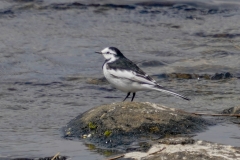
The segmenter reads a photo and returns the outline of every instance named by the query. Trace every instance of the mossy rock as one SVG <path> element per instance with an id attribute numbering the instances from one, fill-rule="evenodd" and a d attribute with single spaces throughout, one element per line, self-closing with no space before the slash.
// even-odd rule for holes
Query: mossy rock
<path id="1" fill-rule="evenodd" d="M 88 141 L 96 145 L 106 147 L 116 147 L 128 145 L 135 141 L 138 141 L 139 139 L 148 141 L 149 140 L 157 139 L 168 136 L 178 135 L 185 134 L 189 134 L 200 131 L 204 129 L 212 123 L 206 120 L 201 117 L 179 110 L 173 108 L 169 108 L 161 105 L 145 102 L 122 102 L 118 103 L 113 103 L 108 105 L 104 105 L 96 107 L 80 115 L 71 121 L 64 129 L 64 137 L 67 138 L 77 137 L 80 138 L 84 137 Z"/>

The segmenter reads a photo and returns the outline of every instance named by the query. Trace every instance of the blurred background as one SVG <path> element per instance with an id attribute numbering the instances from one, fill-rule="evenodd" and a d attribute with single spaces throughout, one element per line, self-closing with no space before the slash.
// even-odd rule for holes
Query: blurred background
<path id="1" fill-rule="evenodd" d="M 102 159 L 112 153 L 108 151 L 100 151 L 93 146 L 85 144 L 81 141 L 73 141 L 62 139 L 61 128 L 79 114 L 99 105 L 122 101 L 126 94 L 114 89 L 103 80 L 102 67 L 104 60 L 103 56 L 93 53 L 109 46 L 116 47 L 122 51 L 124 55 L 133 61 L 162 85 L 192 99 L 190 103 L 159 92 L 137 92 L 135 101 L 147 101 L 185 110 L 191 112 L 218 113 L 225 109 L 240 105 L 240 84 L 239 80 L 240 74 L 240 20 L 240 2 L 236 0 L 223 1 L 219 0 L 196 0 L 192 1 L 182 0 L 160 0 L 156 1 L 142 0 L 125 0 L 120 2 L 115 0 L 0 0 L 0 7 L 0 136 L 0 159 L 6 159 L 20 157 L 42 157 L 54 155 L 58 152 L 77 160 L 82 159 Z M 205 132 L 197 134 L 196 138 L 240 147 L 239 122 L 233 118 L 215 118 L 219 123 Z"/>

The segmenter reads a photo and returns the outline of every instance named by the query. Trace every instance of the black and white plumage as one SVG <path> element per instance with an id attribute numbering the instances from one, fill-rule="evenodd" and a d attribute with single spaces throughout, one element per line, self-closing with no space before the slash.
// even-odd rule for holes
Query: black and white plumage
<path id="1" fill-rule="evenodd" d="M 190 100 L 190 99 L 186 97 L 169 90 L 161 86 L 153 79 L 149 76 L 143 71 L 134 63 L 125 57 L 117 48 L 113 47 L 108 47 L 99 52 L 95 52 L 101 54 L 102 54 L 106 60 L 105 61 L 102 67 L 104 75 L 111 85 L 112 85 L 116 88 L 124 92 L 127 92 L 127 95 L 123 101 L 125 101 L 132 92 L 133 96 L 131 102 L 134 98 L 137 91 L 152 90 L 160 91 L 166 93 L 179 97 L 186 100 Z"/>

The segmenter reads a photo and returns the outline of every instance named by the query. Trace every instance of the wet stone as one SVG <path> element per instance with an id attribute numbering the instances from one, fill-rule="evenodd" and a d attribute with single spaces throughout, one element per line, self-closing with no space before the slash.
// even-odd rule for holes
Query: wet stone
<path id="1" fill-rule="evenodd" d="M 81 76 L 68 76 L 66 77 L 62 77 L 59 79 L 66 81 L 82 81 L 86 79 L 87 79 L 87 77 Z"/>
<path id="2" fill-rule="evenodd" d="M 170 73 L 165 75 L 164 77 L 170 78 L 185 79 L 199 79 L 214 80 L 229 79 L 233 78 L 234 77 L 231 73 L 227 72 L 225 73 L 217 73 L 213 75 L 207 74 L 199 74 L 183 73 Z"/>
<path id="3" fill-rule="evenodd" d="M 37 0 L 13 0 L 16 2 L 25 2 L 23 3 L 29 2 L 33 2 Z"/>
<path id="4" fill-rule="evenodd" d="M 108 105 L 104 105 L 96 107 L 80 115 L 71 121 L 69 123 L 63 130 L 64 132 L 64 137 L 69 139 L 76 138 L 82 138 L 88 142 L 92 143 L 96 145 L 101 148 L 102 147 L 113 148 L 122 150 L 126 150 L 134 142 L 140 142 L 148 141 L 157 142 L 158 139 L 168 136 L 180 135 L 184 134 L 184 135 L 193 133 L 201 131 L 207 128 L 207 126 L 213 124 L 207 120 L 206 120 L 201 117 L 193 115 L 184 111 L 166 107 L 161 105 L 147 102 L 121 102 L 117 103 L 113 103 Z"/>
<path id="5" fill-rule="evenodd" d="M 233 78 L 233 75 L 231 73 L 227 72 L 225 73 L 217 73 L 211 77 L 211 80 L 217 80 L 224 79 L 228 79 Z"/>
<path id="6" fill-rule="evenodd" d="M 224 33 L 212 34 L 208 34 L 201 32 L 199 32 L 195 34 L 197 35 L 195 36 L 204 37 L 219 38 L 235 38 L 240 36 L 240 34 L 236 34 Z"/>
<path id="7" fill-rule="evenodd" d="M 185 79 L 199 79 L 197 78 L 205 79 L 209 80 L 211 76 L 207 74 L 201 74 L 203 75 L 198 74 L 194 74 L 182 73 L 169 73 L 171 74 L 166 74 L 166 77 L 170 78 Z"/>
<path id="8" fill-rule="evenodd" d="M 90 84 L 99 85 L 104 85 L 108 84 L 108 82 L 105 77 L 101 77 L 103 78 L 91 78 L 87 79 L 86 83 Z"/>
<path id="9" fill-rule="evenodd" d="M 167 160 L 171 159 L 184 160 L 188 159 L 195 160 L 200 160 L 204 159 L 209 160 L 230 160 L 240 159 L 240 148 L 238 147 L 234 147 L 227 145 L 223 145 L 215 143 L 204 141 L 198 140 L 194 140 L 190 138 L 181 138 L 175 137 L 177 138 L 169 138 L 163 141 L 173 142 L 172 143 L 168 143 L 166 144 L 162 143 L 154 145 L 146 152 L 130 152 L 125 154 L 123 158 L 137 159 L 158 160 Z M 191 142 L 189 143 L 184 143 L 186 142 Z"/>
<path id="10" fill-rule="evenodd" d="M 20 158 L 8 159 L 11 160 L 52 160 L 54 156 L 53 157 L 49 157 L 39 158 Z M 64 156 L 57 156 L 53 159 L 56 160 L 65 160 L 70 159 L 68 157 Z"/>
<path id="11" fill-rule="evenodd" d="M 237 107 L 232 107 L 224 110 L 223 109 L 222 114 L 240 114 L 240 106 L 235 106 Z"/>
<path id="12" fill-rule="evenodd" d="M 177 73 L 173 73 L 166 75 L 170 78 L 174 78 L 185 79 L 194 79 L 198 78 L 198 75 L 196 74 L 191 74 Z"/>
<path id="13" fill-rule="evenodd" d="M 195 142 L 195 140 L 191 138 L 187 137 L 175 137 L 171 138 L 164 138 L 158 141 L 158 143 L 163 144 L 173 145 L 182 144 L 182 145 L 189 144 L 194 144 Z"/>
<path id="14" fill-rule="evenodd" d="M 234 116 L 230 118 L 230 121 L 235 124 L 240 124 L 240 117 L 238 116 L 237 119 L 235 115 L 239 115 L 240 115 L 240 106 L 235 106 L 237 107 L 232 107 L 224 110 L 223 109 L 222 114 L 228 114 L 232 116 Z"/>
<path id="15" fill-rule="evenodd" d="M 148 67 L 153 67 L 166 65 L 162 62 L 153 60 L 154 61 L 149 61 L 141 63 L 141 66 Z"/>

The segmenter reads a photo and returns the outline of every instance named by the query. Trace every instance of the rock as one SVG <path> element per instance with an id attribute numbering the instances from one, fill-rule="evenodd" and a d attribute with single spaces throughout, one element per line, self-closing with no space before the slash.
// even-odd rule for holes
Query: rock
<path id="1" fill-rule="evenodd" d="M 225 73 L 217 73 L 213 75 L 205 74 L 200 74 L 182 73 L 171 73 L 155 75 L 153 77 L 159 78 L 163 78 L 184 79 L 200 79 L 213 80 L 228 79 L 233 78 L 233 75 L 231 73 L 227 72 Z M 90 84 L 99 85 L 104 85 L 109 84 L 105 77 L 101 77 L 103 78 L 88 78 L 86 82 L 86 83 Z M 158 61 L 150 61 L 148 62 L 144 62 L 143 61 L 142 66 L 147 66 L 151 67 L 163 65 L 165 65 Z M 66 77 L 65 79 L 68 81 L 78 80 L 80 79 L 84 79 L 81 77 Z"/>
<path id="2" fill-rule="evenodd" d="M 159 61 L 154 60 L 152 61 L 148 61 L 141 63 L 141 66 L 148 67 L 153 67 L 166 65 L 164 63 Z"/>
<path id="3" fill-rule="evenodd" d="M 194 144 L 195 142 L 195 140 L 191 138 L 187 137 L 174 137 L 172 138 L 164 138 L 159 140 L 158 143 L 171 145 L 182 144 L 182 145 L 189 144 Z"/>
<path id="4" fill-rule="evenodd" d="M 167 77 L 171 78 L 186 79 L 196 79 L 200 76 L 196 74 L 192 74 L 180 73 L 170 73 L 172 74 L 167 74 Z"/>
<path id="5" fill-rule="evenodd" d="M 225 73 L 217 73 L 211 77 L 211 80 L 217 80 L 224 79 L 228 79 L 233 78 L 233 75 L 231 73 L 227 72 Z"/>
<path id="6" fill-rule="evenodd" d="M 223 109 L 222 114 L 228 114 L 233 116 L 234 115 L 238 115 L 240 115 L 240 106 L 235 106 L 237 107 L 232 107 L 224 110 Z M 235 118 L 236 117 L 234 116 L 235 117 L 230 119 L 229 119 L 232 123 L 239 124 L 240 124 L 240 120 L 239 116 L 237 117 L 239 118 Z"/>
<path id="7" fill-rule="evenodd" d="M 184 160 L 188 159 L 195 160 L 200 160 L 204 159 L 209 160 L 233 160 L 240 159 L 240 148 L 238 147 L 233 147 L 231 146 L 218 144 L 205 141 L 199 141 L 201 140 L 196 141 L 190 138 L 180 138 L 176 137 L 178 138 L 169 138 L 163 141 L 168 141 L 173 143 L 163 144 L 154 144 L 148 152 L 134 152 L 126 153 L 123 158 L 134 159 L 160 160 L 167 160 L 171 159 Z M 191 142 L 189 143 L 184 143 L 186 142 Z M 179 143 L 174 143 L 177 142 Z"/>
<path id="8" fill-rule="evenodd" d="M 222 113 L 223 114 L 240 114 L 240 106 L 235 106 L 237 107 L 232 107 L 228 109 L 223 110 Z"/>
<path id="9" fill-rule="evenodd" d="M 86 83 L 90 84 L 99 85 L 104 85 L 108 84 L 108 82 L 105 77 L 101 77 L 103 78 L 91 78 L 87 79 Z"/>
<path id="10" fill-rule="evenodd" d="M 204 74 L 201 75 L 199 74 L 183 73 L 166 73 L 155 75 L 154 76 L 154 77 L 159 78 L 164 78 L 179 79 L 205 79 L 210 80 L 211 76 L 212 75 Z"/>
<path id="11" fill-rule="evenodd" d="M 167 74 L 164 76 L 161 75 L 161 77 L 175 78 L 180 79 L 200 79 L 213 80 L 228 79 L 233 78 L 233 75 L 231 73 L 227 72 L 225 73 L 217 73 L 213 75 L 205 74 L 198 74 L 182 73 L 171 73 Z"/>
<path id="12" fill-rule="evenodd" d="M 198 78 L 202 79 L 206 79 L 208 80 L 212 77 L 210 75 L 206 74 L 201 74 L 203 75 L 197 74 L 182 73 L 168 73 L 170 74 L 166 74 L 166 77 L 170 78 L 185 79 L 200 79 Z"/>
<path id="13" fill-rule="evenodd" d="M 49 157 L 39 158 L 20 158 L 8 159 L 11 160 L 52 160 L 54 156 L 53 157 Z M 53 159 L 56 160 L 64 160 L 71 159 L 65 156 L 59 156 L 61 155 L 57 156 Z"/>
<path id="14" fill-rule="evenodd" d="M 118 103 L 113 103 L 109 105 L 103 105 L 92 109 L 80 115 L 71 121 L 69 123 L 64 129 L 64 138 L 70 138 L 74 137 L 83 138 L 88 142 L 93 143 L 99 147 L 104 147 L 121 149 L 125 150 L 131 146 L 131 143 L 140 141 L 142 142 L 152 140 L 150 141 L 155 141 L 166 136 L 171 136 L 175 135 L 188 134 L 200 131 L 207 128 L 207 126 L 211 124 L 210 122 L 198 116 L 187 113 L 181 110 L 170 108 L 160 105 L 147 102 L 122 102 Z"/>
<path id="15" fill-rule="evenodd" d="M 60 77 L 61 80 L 68 81 L 82 81 L 86 79 L 87 77 L 76 75 L 71 75 L 73 76 Z"/>

